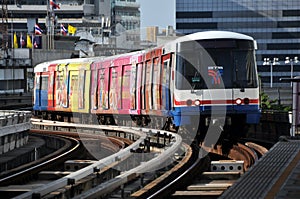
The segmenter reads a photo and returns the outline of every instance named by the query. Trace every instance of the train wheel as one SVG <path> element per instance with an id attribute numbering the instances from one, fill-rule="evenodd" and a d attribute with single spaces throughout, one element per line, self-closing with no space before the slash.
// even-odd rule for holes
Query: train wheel
<path id="1" fill-rule="evenodd" d="M 140 127 L 141 125 L 142 127 L 142 119 L 140 117 L 136 117 L 135 122 L 136 120 L 136 125 Z"/>
<path id="2" fill-rule="evenodd" d="M 98 119 L 99 124 L 101 125 L 105 125 L 105 117 L 103 116 L 99 116 Z"/>

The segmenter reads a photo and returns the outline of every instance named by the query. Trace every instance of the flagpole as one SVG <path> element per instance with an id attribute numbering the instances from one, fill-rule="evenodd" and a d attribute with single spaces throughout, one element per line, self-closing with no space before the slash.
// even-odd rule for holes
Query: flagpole
<path id="1" fill-rule="evenodd" d="M 33 60 L 34 47 L 33 42 L 34 44 L 33 39 L 33 35 L 32 33 L 31 37 L 32 49 L 31 47 L 32 53 L 31 52 L 32 56 L 31 55 L 32 59 Z"/>
<path id="2" fill-rule="evenodd" d="M 23 40 L 22 36 L 22 32 L 21 32 L 19 41 L 21 50 L 23 48 L 22 45 L 22 38 Z"/>
<path id="3" fill-rule="evenodd" d="M 50 34 L 49 32 L 50 28 L 49 30 L 50 25 L 49 10 L 50 12 L 49 0 L 47 0 L 47 48 L 50 49 L 49 47 L 50 45 Z"/>
<path id="4" fill-rule="evenodd" d="M 11 41 L 12 47 L 13 50 L 14 48 L 14 39 L 13 26 L 13 16 L 11 11 L 11 35 L 12 43 Z"/>

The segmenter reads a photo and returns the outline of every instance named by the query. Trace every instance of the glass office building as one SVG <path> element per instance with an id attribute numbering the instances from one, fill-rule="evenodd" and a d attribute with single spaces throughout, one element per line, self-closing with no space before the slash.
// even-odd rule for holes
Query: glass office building
<path id="1" fill-rule="evenodd" d="M 295 57 L 299 57 L 300 53 L 300 0 L 212 0 L 176 0 L 176 28 L 177 32 L 185 34 L 209 30 L 224 30 L 233 31 L 246 34 L 252 36 L 258 43 L 257 59 L 258 63 L 258 69 L 263 83 L 263 87 L 290 87 L 290 83 L 283 83 L 278 80 L 282 77 L 290 78 L 292 72 L 294 76 L 300 76 L 300 66 Z M 269 61 L 264 62 L 264 58 L 269 58 Z M 279 58 L 274 61 L 273 63 L 274 58 Z M 285 59 L 289 57 L 287 62 Z M 271 67 L 273 71 L 271 74 Z"/>

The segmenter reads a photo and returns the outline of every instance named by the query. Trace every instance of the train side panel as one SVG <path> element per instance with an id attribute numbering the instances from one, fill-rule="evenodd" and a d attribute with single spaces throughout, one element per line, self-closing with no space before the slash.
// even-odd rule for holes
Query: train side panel
<path id="1" fill-rule="evenodd" d="M 91 93 L 92 101 L 92 107 L 91 111 L 93 114 L 104 115 L 110 115 L 114 114 L 123 115 L 138 115 L 140 112 L 140 103 L 139 105 L 140 95 L 139 97 L 140 92 L 138 86 L 140 86 L 138 82 L 139 77 L 137 73 L 141 70 L 138 68 L 142 65 L 137 62 L 141 62 L 143 57 L 138 54 L 135 54 L 131 56 L 119 57 L 113 60 L 107 59 L 94 63 L 92 67 L 92 89 Z"/>
<path id="2" fill-rule="evenodd" d="M 54 99 L 54 106 L 53 111 L 69 112 L 78 113 L 88 113 L 90 105 L 89 101 L 90 83 L 90 62 L 74 63 L 67 64 L 69 63 L 57 65 L 54 74 L 54 93 L 53 91 Z"/>

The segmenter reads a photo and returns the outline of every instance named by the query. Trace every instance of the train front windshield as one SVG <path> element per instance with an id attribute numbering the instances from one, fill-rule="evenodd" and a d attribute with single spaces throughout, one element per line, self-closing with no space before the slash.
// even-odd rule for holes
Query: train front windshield
<path id="1" fill-rule="evenodd" d="M 257 88 L 257 75 L 255 57 L 254 53 L 255 53 L 254 45 L 253 41 L 248 40 L 226 39 L 216 39 L 214 40 L 208 40 L 190 41 L 178 43 L 176 57 L 176 88 L 180 90 L 192 89 L 223 88 Z"/>

